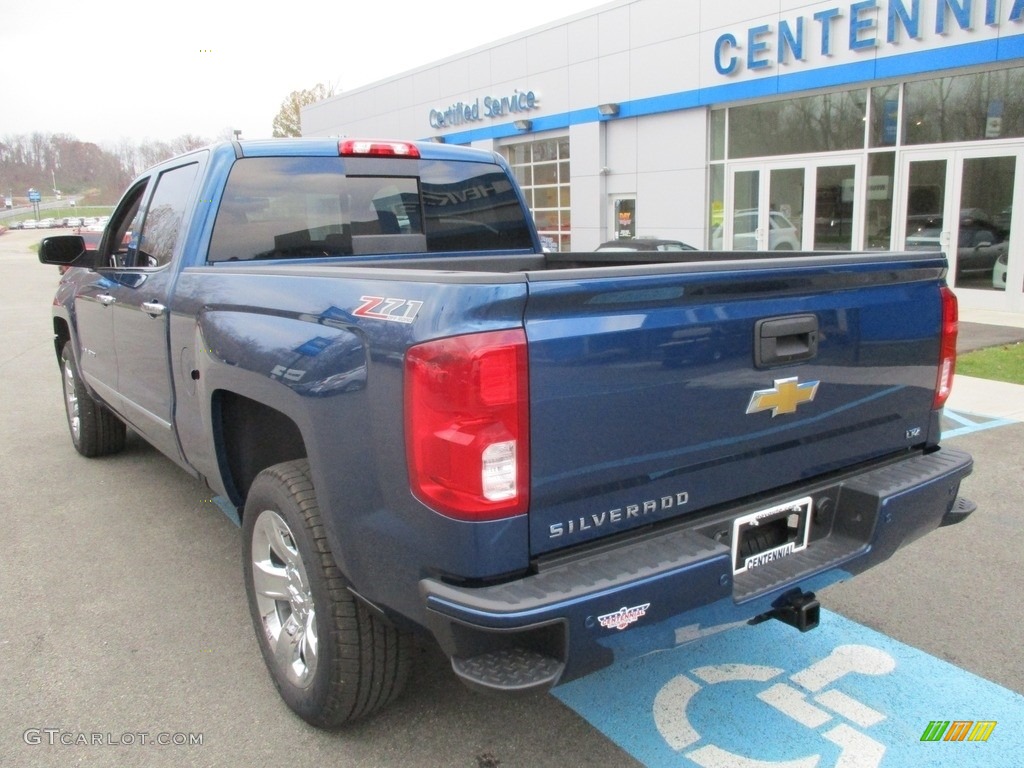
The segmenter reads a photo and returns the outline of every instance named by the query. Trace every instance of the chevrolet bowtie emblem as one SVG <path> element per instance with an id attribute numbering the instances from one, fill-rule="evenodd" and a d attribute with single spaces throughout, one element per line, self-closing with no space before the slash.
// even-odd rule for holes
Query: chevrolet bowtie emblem
<path id="1" fill-rule="evenodd" d="M 813 401 L 820 382 L 815 381 L 800 383 L 798 377 L 774 380 L 774 388 L 755 391 L 752 396 L 746 411 L 749 414 L 770 410 L 773 418 L 778 415 L 795 413 L 799 404 Z"/>

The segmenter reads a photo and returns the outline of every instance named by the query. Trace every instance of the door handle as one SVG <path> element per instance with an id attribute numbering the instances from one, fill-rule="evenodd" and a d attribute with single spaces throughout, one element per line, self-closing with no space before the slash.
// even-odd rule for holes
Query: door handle
<path id="1" fill-rule="evenodd" d="M 818 319 L 816 315 L 806 314 L 760 320 L 755 325 L 755 363 L 757 368 L 763 368 L 794 363 L 812 359 L 817 356 L 819 337 Z"/>
<path id="2" fill-rule="evenodd" d="M 150 302 L 144 302 L 141 306 L 144 312 L 152 317 L 158 317 L 166 311 L 166 306 L 156 301 L 152 301 Z"/>
<path id="3" fill-rule="evenodd" d="M 115 302 L 116 300 L 114 296 L 107 294 L 99 294 L 95 297 L 99 302 L 105 306 L 109 306 Z"/>

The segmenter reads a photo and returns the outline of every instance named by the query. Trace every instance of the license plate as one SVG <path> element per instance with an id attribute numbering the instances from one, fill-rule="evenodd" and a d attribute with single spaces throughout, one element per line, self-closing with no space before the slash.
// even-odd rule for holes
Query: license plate
<path id="1" fill-rule="evenodd" d="M 812 504 L 810 496 L 741 516 L 733 521 L 732 542 L 733 574 L 737 575 L 804 550 L 808 545 Z"/>

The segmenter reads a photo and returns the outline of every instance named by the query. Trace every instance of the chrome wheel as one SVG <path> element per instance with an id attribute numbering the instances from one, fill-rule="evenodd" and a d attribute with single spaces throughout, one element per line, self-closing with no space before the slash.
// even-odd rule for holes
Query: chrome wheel
<path id="1" fill-rule="evenodd" d="M 85 387 L 74 359 L 71 341 L 66 341 L 61 349 L 60 368 L 66 417 L 73 444 L 77 452 L 86 457 L 94 457 L 116 453 L 125 446 L 126 426 L 115 414 L 93 398 Z"/>
<path id="2" fill-rule="evenodd" d="M 76 391 L 76 382 L 75 373 L 70 360 L 66 358 L 63 362 L 64 386 L 64 395 L 68 421 L 74 442 L 80 441 L 81 427 L 79 401 Z"/>
<path id="3" fill-rule="evenodd" d="M 275 685 L 287 705 L 304 720 L 319 727 L 332 728 L 375 711 L 399 695 L 408 673 L 413 652 L 411 634 L 402 631 L 360 602 L 350 590 L 335 561 L 316 497 L 308 460 L 296 459 L 261 469 L 249 487 L 242 519 L 243 537 L 241 550 L 247 599 L 260 650 Z"/>
<path id="4" fill-rule="evenodd" d="M 319 648 L 316 623 L 316 611 L 306 570 L 293 533 L 285 521 L 277 512 L 267 509 L 258 514 L 252 534 L 251 550 L 253 589 L 257 609 L 274 661 L 283 677 L 298 687 L 305 688 L 312 684 L 316 672 Z"/>

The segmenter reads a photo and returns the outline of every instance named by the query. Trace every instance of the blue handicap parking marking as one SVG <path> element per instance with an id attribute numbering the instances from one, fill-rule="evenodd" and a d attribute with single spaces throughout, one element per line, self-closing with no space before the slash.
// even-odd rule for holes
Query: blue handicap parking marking
<path id="1" fill-rule="evenodd" d="M 968 434 L 989 429 L 1016 424 L 1020 422 L 1009 419 L 952 411 L 947 408 L 943 411 L 941 428 L 942 432 L 941 436 L 943 440 L 949 439 Z"/>
<path id="2" fill-rule="evenodd" d="M 1023 765 L 1024 697 L 824 609 L 819 628 L 804 635 L 777 621 L 727 631 L 668 651 L 651 653 L 555 688 L 553 694 L 640 762 L 650 767 L 750 768 L 776 766 L 791 768 L 916 768 L 973 765 L 997 768 Z"/>

